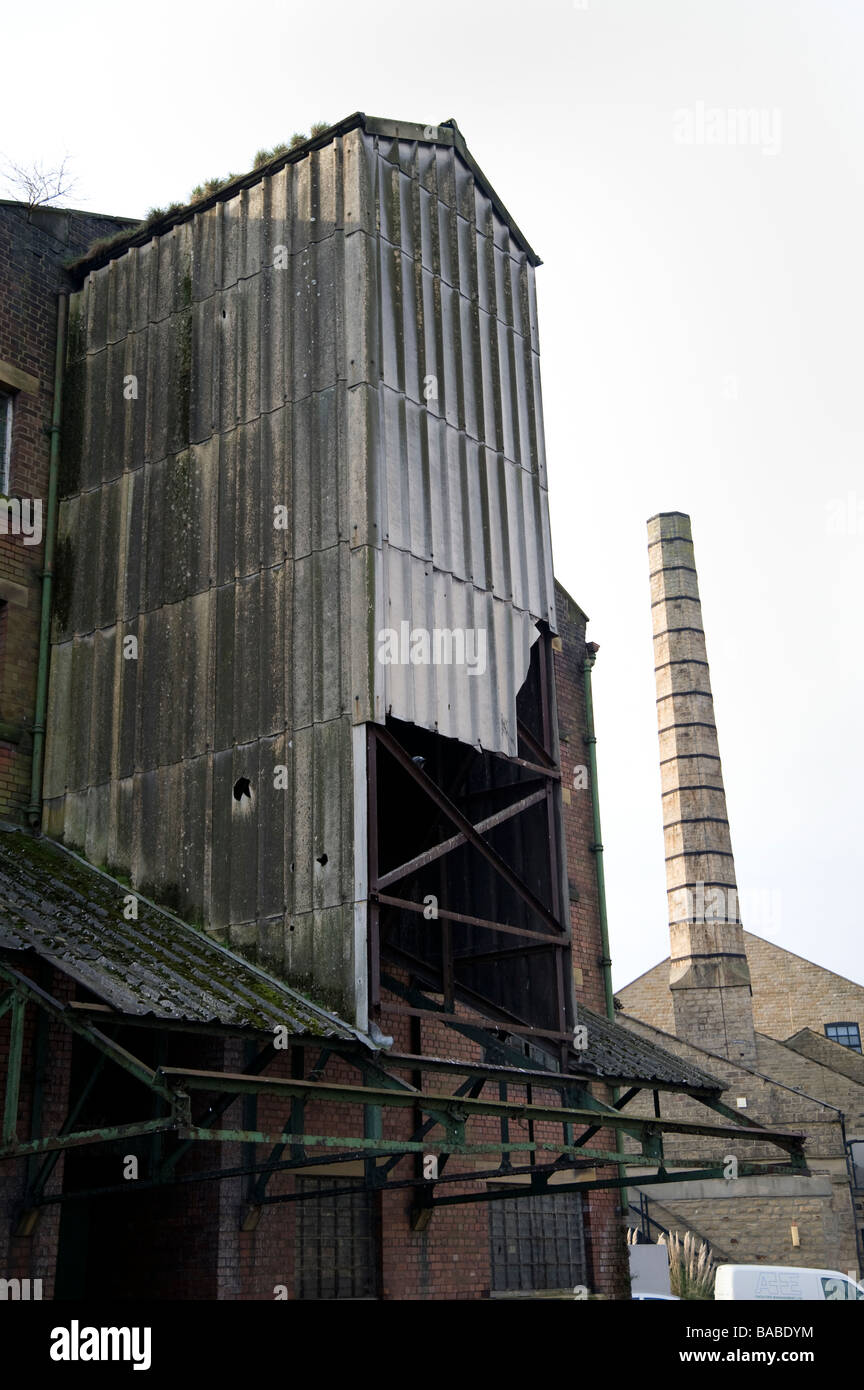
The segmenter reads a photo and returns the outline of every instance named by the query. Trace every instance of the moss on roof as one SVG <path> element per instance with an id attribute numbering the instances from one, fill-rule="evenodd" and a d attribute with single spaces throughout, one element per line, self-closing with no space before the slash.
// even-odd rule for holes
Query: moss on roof
<path id="1" fill-rule="evenodd" d="M 122 1013 L 272 1032 L 276 1026 L 285 1026 L 291 1036 L 308 1035 L 369 1042 L 357 1029 L 259 967 L 240 958 L 206 934 L 135 892 L 137 917 L 128 921 L 122 912 L 131 889 L 50 840 L 7 828 L 0 830 L 0 953 L 33 951 Z"/>
<path id="2" fill-rule="evenodd" d="M 152 207 L 141 222 L 131 228 L 127 227 L 112 236 L 98 239 L 91 244 L 85 253 L 69 264 L 75 266 L 100 256 L 136 236 L 157 228 L 167 219 L 179 220 L 179 214 L 194 212 L 198 204 L 210 204 L 224 189 L 248 176 L 229 173 L 223 177 L 213 177 L 195 186 L 185 202 L 173 202 L 165 207 Z M 262 171 L 272 164 L 277 165 L 293 152 L 318 139 L 332 129 L 327 122 L 317 122 L 312 124 L 308 135 L 296 131 L 287 143 L 278 143 L 269 149 L 263 148 L 257 151 L 252 162 L 252 173 Z"/>

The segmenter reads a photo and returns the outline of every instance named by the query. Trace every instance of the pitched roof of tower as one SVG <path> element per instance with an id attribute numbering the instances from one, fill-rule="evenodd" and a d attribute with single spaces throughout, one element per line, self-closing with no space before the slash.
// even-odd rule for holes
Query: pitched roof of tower
<path id="1" fill-rule="evenodd" d="M 288 165 L 299 162 L 352 130 L 361 129 L 370 135 L 420 146 L 437 146 L 453 149 L 490 202 L 495 212 L 524 251 L 530 263 L 535 266 L 542 262 L 499 197 L 491 183 L 471 154 L 455 120 L 451 118 L 438 125 L 423 124 L 369 116 L 359 110 L 257 168 L 231 179 L 212 193 L 166 212 L 163 216 L 144 222 L 112 239 L 109 244 L 100 244 L 68 267 L 73 274 L 81 278 L 125 253 L 130 247 L 142 245 L 170 231 L 173 227 L 259 183 Z"/>

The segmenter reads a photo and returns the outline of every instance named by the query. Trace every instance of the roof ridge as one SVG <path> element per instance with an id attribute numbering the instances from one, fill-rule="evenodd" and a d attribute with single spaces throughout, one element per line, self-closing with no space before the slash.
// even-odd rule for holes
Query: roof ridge
<path id="1" fill-rule="evenodd" d="M 454 118 L 437 125 L 414 123 L 367 116 L 365 112 L 356 111 L 259 167 L 235 177 L 207 196 L 192 202 L 185 203 L 151 222 L 145 219 L 111 242 L 68 262 L 66 270 L 83 280 L 85 275 L 101 268 L 130 249 L 167 234 L 175 226 L 191 220 L 195 215 L 231 198 L 291 164 L 300 162 L 316 150 L 324 148 L 340 136 L 360 127 L 368 134 L 452 147 L 466 165 L 535 267 L 542 262 L 470 152 Z"/>

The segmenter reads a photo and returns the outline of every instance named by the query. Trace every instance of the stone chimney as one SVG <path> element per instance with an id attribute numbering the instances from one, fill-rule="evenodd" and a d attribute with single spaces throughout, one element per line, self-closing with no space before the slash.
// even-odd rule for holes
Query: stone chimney
<path id="1" fill-rule="evenodd" d="M 650 574 L 670 936 L 670 984 L 674 1005 L 675 1030 L 677 1037 L 735 1060 L 755 1061 L 756 1052 L 750 983 L 738 899 L 689 517 L 681 512 L 659 513 L 648 522 Z"/>

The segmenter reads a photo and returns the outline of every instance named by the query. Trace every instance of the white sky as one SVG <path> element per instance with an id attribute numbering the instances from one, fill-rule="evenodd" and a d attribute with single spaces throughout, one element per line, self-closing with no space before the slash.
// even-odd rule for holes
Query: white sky
<path id="1" fill-rule="evenodd" d="M 691 513 L 738 878 L 748 928 L 864 982 L 860 843 L 863 771 L 861 717 L 864 496 L 861 405 L 864 224 L 864 4 L 851 0 L 487 0 L 304 4 L 78 4 L 45 0 L 5 13 L 0 149 L 18 162 L 71 155 L 78 180 L 70 204 L 129 216 L 181 199 L 203 178 L 247 170 L 257 149 L 354 111 L 433 124 L 455 116 L 474 155 L 542 258 L 538 290 L 556 571 L 592 620 L 589 634 L 602 645 L 594 677 L 614 975 L 619 987 L 667 954 L 665 887 L 645 527 L 648 515 L 673 508 Z M 718 132 L 716 111 L 761 111 L 762 134 L 755 144 L 682 143 L 682 110 Z"/>

